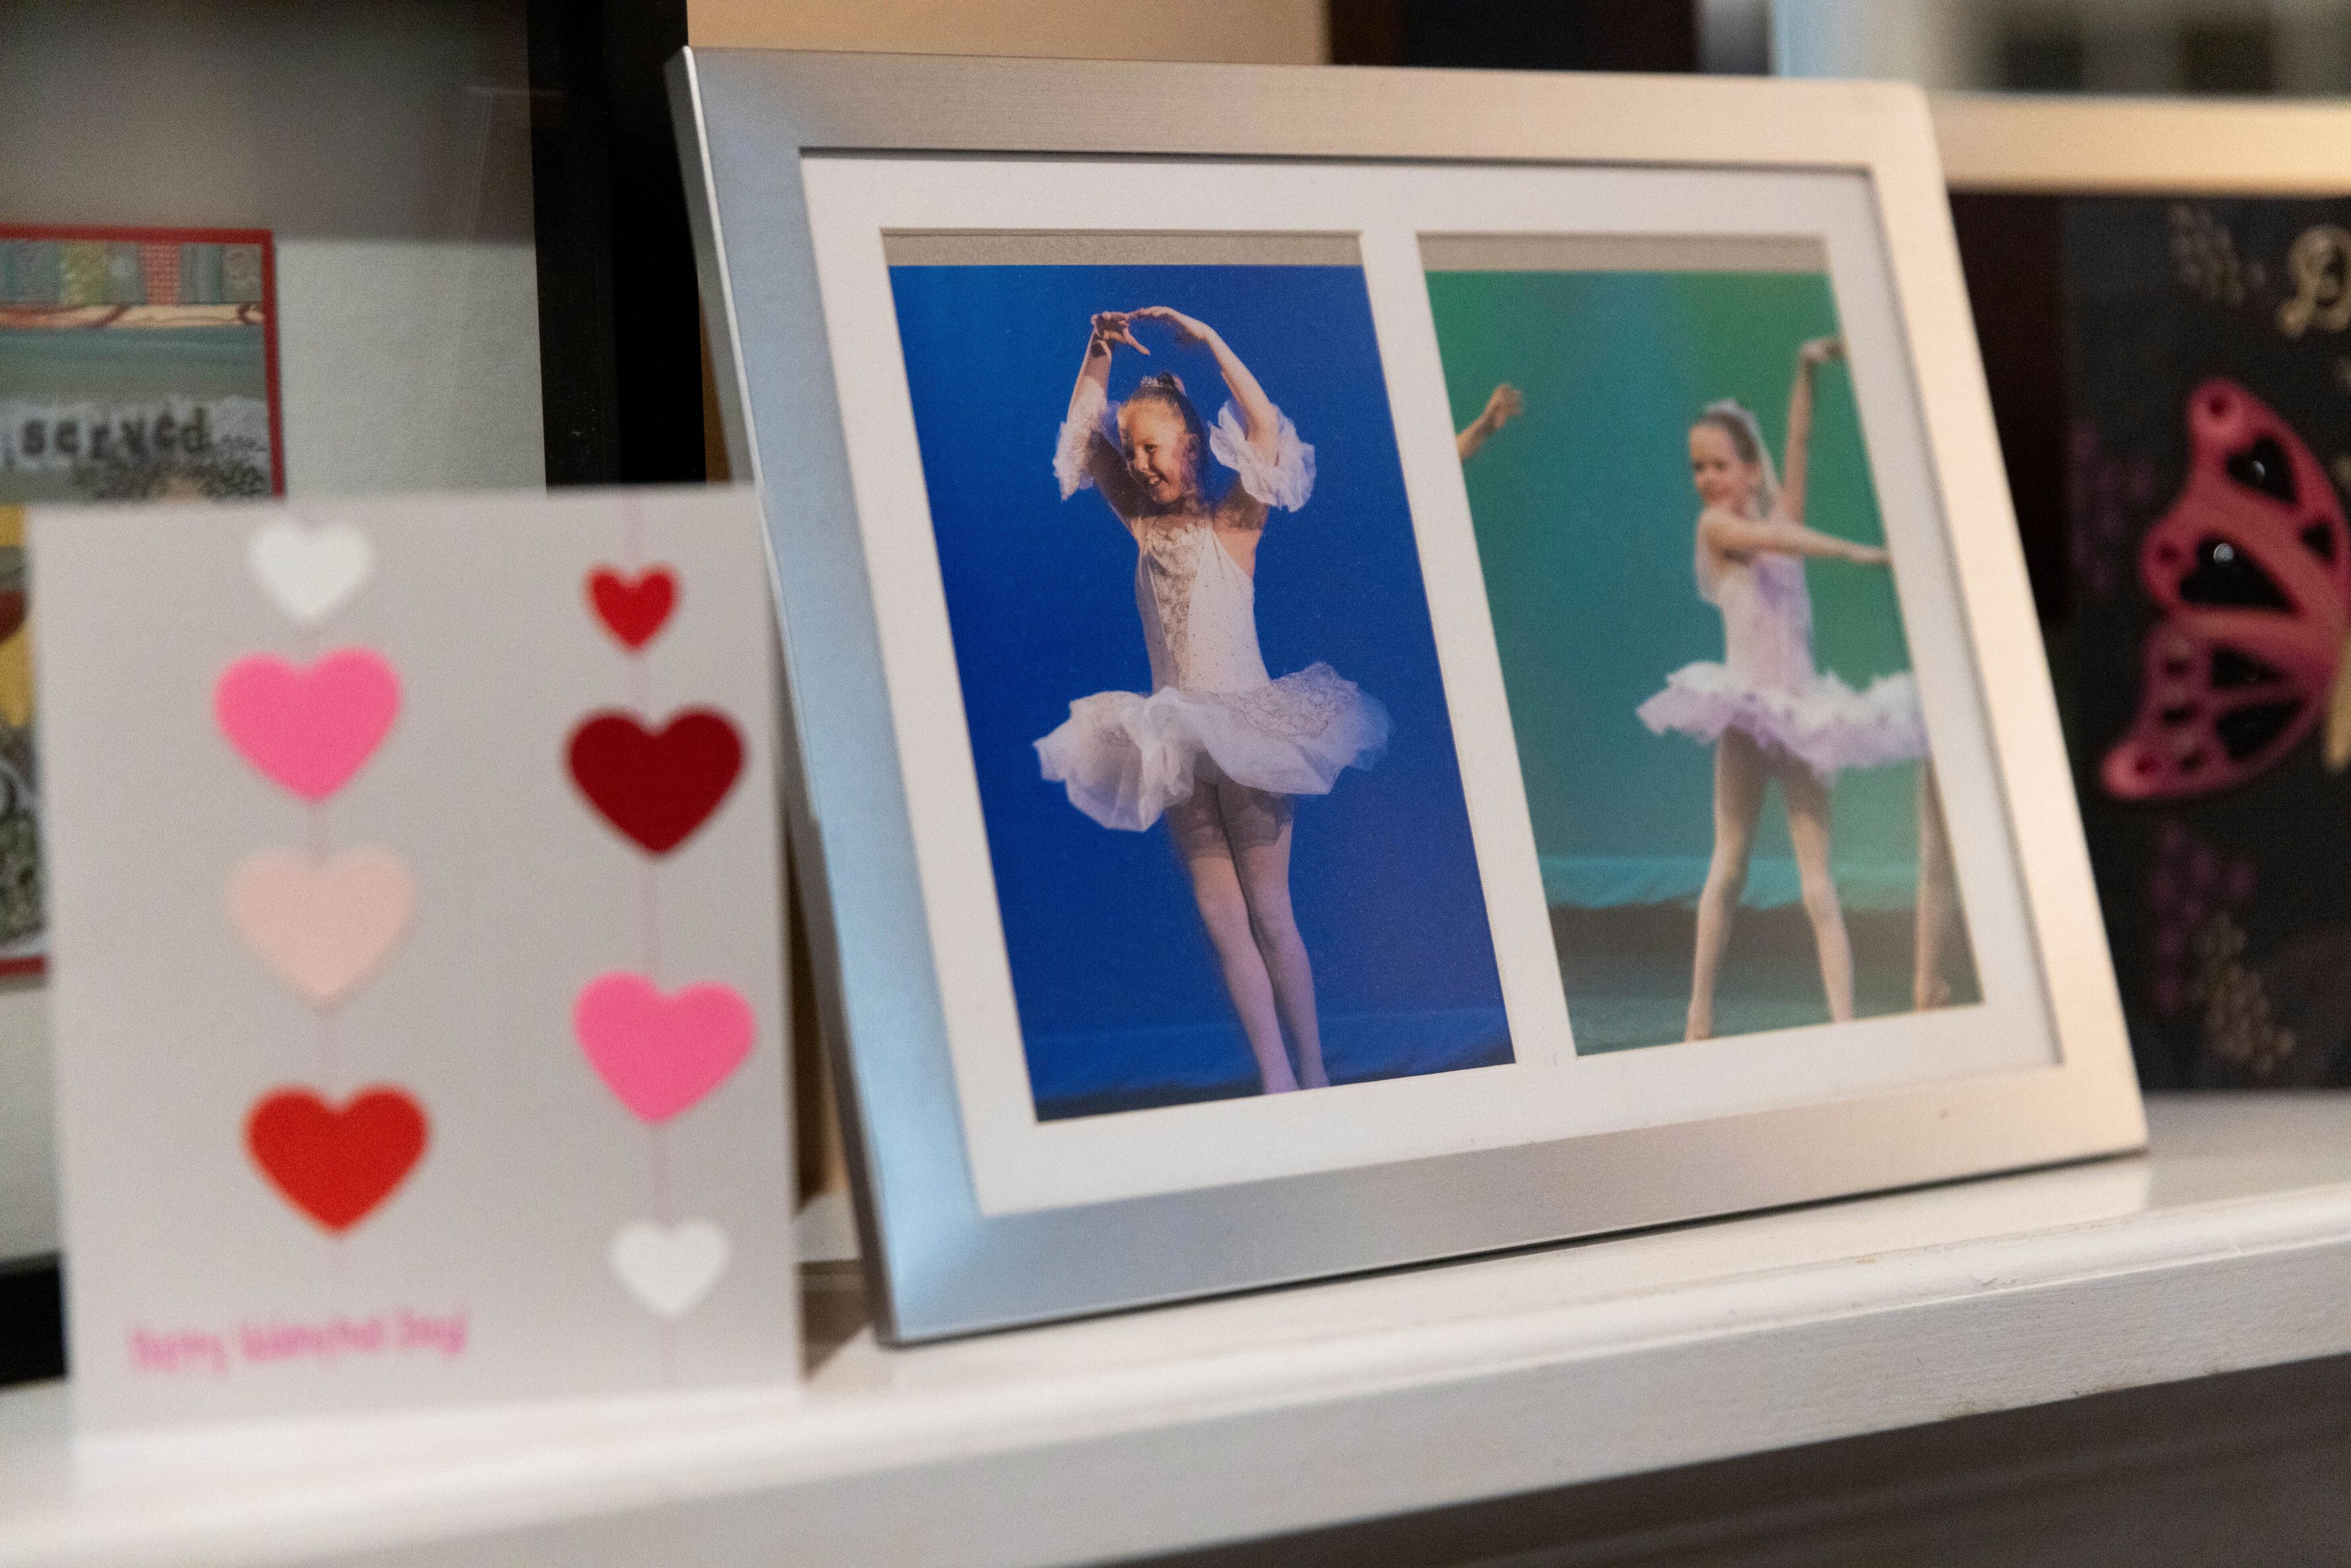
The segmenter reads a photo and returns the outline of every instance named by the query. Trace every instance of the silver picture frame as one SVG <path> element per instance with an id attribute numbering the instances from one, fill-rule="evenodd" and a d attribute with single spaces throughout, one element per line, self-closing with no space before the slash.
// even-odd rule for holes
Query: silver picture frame
<path id="1" fill-rule="evenodd" d="M 806 893 L 820 1017 L 836 1077 L 879 1334 L 903 1343 L 2125 1152 L 2144 1146 L 2144 1124 L 1959 267 L 1925 98 L 1905 86 L 1401 70 L 1144 65 L 692 49 L 673 63 L 670 82 L 731 469 L 762 487 L 786 659 L 788 836 Z M 958 1093 L 935 934 L 971 915 L 927 903 L 874 595 L 820 282 L 803 161 L 843 153 L 908 158 L 1139 158 L 1364 164 L 1858 171 L 1870 184 L 2004 807 L 2054 1050 L 2047 1065 L 1878 1089 L 1765 1110 L 1022 1212 L 983 1210 Z M 1128 105 L 1173 99 L 1187 110 L 1140 122 Z"/>

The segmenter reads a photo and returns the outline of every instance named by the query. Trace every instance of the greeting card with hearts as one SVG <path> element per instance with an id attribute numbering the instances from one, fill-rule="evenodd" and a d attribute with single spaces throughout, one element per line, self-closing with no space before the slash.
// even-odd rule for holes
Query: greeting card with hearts
<path id="1" fill-rule="evenodd" d="M 464 497 L 34 514 L 53 915 L 52 983 L 76 1399 L 93 1427 L 791 1380 L 798 1375 L 770 617 L 759 517 L 747 494 L 703 488 L 525 497 Z"/>

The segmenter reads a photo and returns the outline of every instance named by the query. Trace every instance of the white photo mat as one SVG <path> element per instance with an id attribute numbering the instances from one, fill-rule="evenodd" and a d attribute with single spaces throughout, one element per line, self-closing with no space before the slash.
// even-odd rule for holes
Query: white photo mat
<path id="1" fill-rule="evenodd" d="M 802 162 L 816 262 L 954 1068 L 980 1212 L 1014 1214 L 1811 1104 L 1952 1079 L 2043 1072 L 2057 1061 L 2056 1038 L 1989 728 L 1876 202 L 1865 172 L 1603 167 L 1365 166 L 1120 159 L 1116 178 L 1085 161 L 810 155 Z M 883 246 L 885 230 L 1172 230 L 1209 232 L 1357 234 L 1510 1025 L 1512 1064 L 1320 1091 L 1040 1123 L 1029 1091 Z M 1421 253 L 1423 236 L 1482 235 L 1804 237 L 1824 244 L 1984 992 L 1978 1005 L 1591 1057 L 1575 1054 L 1453 434 Z M 1050 460 L 1050 431 L 1039 431 L 1037 463 Z M 1625 527 L 1680 527 L 1665 517 Z"/>

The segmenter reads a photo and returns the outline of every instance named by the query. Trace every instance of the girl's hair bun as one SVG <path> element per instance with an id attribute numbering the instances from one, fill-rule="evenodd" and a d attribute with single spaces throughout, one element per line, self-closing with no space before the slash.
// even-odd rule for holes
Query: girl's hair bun
<path id="1" fill-rule="evenodd" d="M 1709 423 L 1721 430 L 1730 438 L 1741 460 L 1750 465 L 1760 464 L 1763 449 L 1759 423 L 1753 413 L 1734 399 L 1722 399 L 1707 404 L 1699 415 L 1699 423 Z"/>

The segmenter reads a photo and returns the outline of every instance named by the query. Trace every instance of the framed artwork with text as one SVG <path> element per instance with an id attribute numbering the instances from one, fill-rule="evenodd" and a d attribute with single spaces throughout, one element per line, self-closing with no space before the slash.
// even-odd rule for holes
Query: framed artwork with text
<path id="1" fill-rule="evenodd" d="M 284 465 L 278 402 L 274 240 L 268 230 L 23 225 L 0 223 L 0 976 L 41 972 L 48 931 L 39 843 L 40 771 L 37 757 L 23 505 L 244 497 L 283 493 Z"/>
<path id="2" fill-rule="evenodd" d="M 1958 95 L 1935 102 L 1962 246 L 2127 1023 L 2143 1085 L 2152 1089 L 2341 1086 L 2351 1071 L 2351 688 L 2340 678 L 2351 606 L 2351 540 L 2343 523 L 2351 476 L 2351 111 L 2312 103 L 2047 102 Z"/>

